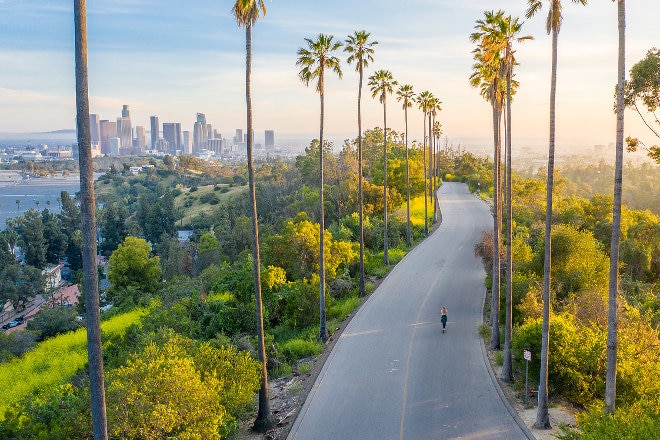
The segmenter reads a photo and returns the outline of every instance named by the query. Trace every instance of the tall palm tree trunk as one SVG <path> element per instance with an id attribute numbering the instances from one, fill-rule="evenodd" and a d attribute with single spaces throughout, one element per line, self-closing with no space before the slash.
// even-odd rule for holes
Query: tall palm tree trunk
<path id="1" fill-rule="evenodd" d="M 500 233 L 501 223 L 500 192 L 500 113 L 501 115 L 500 105 L 494 100 L 492 105 L 493 109 L 494 148 L 493 175 L 493 219 L 494 223 L 493 232 L 493 256 L 491 298 L 491 317 L 490 317 L 492 329 L 491 335 L 490 348 L 494 350 L 500 348 L 499 310 L 500 300 Z"/>
<path id="2" fill-rule="evenodd" d="M 259 234 L 253 159 L 253 115 L 251 95 L 252 35 L 252 24 L 247 24 L 246 29 L 246 93 L 247 115 L 247 160 L 253 234 L 253 271 L 255 294 L 255 302 L 257 318 L 258 354 L 262 372 L 261 377 L 261 385 L 259 393 L 259 404 L 257 417 L 254 423 L 254 429 L 263 433 L 274 425 L 269 400 L 268 377 L 264 336 L 263 308 L 261 287 L 260 270 Z"/>
<path id="3" fill-rule="evenodd" d="M 383 99 L 383 108 L 384 128 L 383 132 L 384 138 L 383 144 L 384 176 L 383 190 L 384 216 L 384 265 L 387 266 L 389 265 L 388 249 L 388 220 L 387 197 L 387 138 L 386 115 L 386 103 Z"/>
<path id="4" fill-rule="evenodd" d="M 408 137 L 408 129 L 407 106 L 404 110 L 405 130 L 405 138 L 406 148 L 405 152 L 406 168 L 406 212 L 407 216 L 406 237 L 406 243 L 409 248 L 411 245 L 411 235 L 410 212 L 410 192 L 409 169 L 409 160 Z"/>
<path id="5" fill-rule="evenodd" d="M 605 414 L 613 414 L 615 410 L 617 357 L 617 329 L 618 325 L 617 314 L 619 246 L 621 229 L 622 175 L 623 151 L 624 119 L 625 49 L 625 0 L 618 0 L 618 34 L 619 38 L 617 95 L 616 110 L 617 117 L 616 134 L 616 150 L 613 212 L 610 257 L 608 316 L 607 356 L 605 402 Z"/>
<path id="6" fill-rule="evenodd" d="M 88 357 L 93 433 L 96 440 L 108 439 L 103 370 L 103 364 L 101 340 L 98 276 L 96 256 L 96 230 L 93 168 L 91 150 L 91 135 L 89 115 L 88 85 L 86 16 L 86 0 L 74 0 L 75 54 L 76 99 L 77 119 L 77 138 L 79 150 L 80 183 L 83 246 L 82 252 L 87 328 Z"/>
<path id="7" fill-rule="evenodd" d="M 437 222 L 437 183 L 436 178 L 437 180 L 436 145 L 436 138 L 435 133 L 433 133 L 431 155 L 432 159 L 431 163 L 432 175 L 432 189 L 433 215 L 433 223 Z M 433 125 L 435 125 L 435 116 L 432 117 Z"/>
<path id="8" fill-rule="evenodd" d="M 362 150 L 361 110 L 361 101 L 363 78 L 363 71 L 360 67 L 359 76 L 358 105 L 358 129 L 359 133 L 358 138 L 358 177 L 359 181 L 358 188 L 359 218 L 359 229 L 360 233 L 359 248 L 359 292 L 360 296 L 366 295 L 364 267 L 364 220 L 363 197 L 363 173 Z"/>
<path id="9" fill-rule="evenodd" d="M 428 174 L 429 182 L 429 196 L 433 204 L 434 200 L 433 194 L 434 190 L 433 185 L 433 179 L 432 175 L 433 171 L 432 162 L 432 158 L 430 157 L 428 159 L 428 166 L 429 170 Z M 428 140 L 429 138 L 428 153 L 431 157 L 432 151 L 432 111 L 429 111 L 428 116 Z M 428 213 L 426 211 L 424 215 L 428 217 Z M 435 220 L 433 217 L 433 221 Z"/>
<path id="10" fill-rule="evenodd" d="M 558 31 L 555 27 L 552 31 L 552 57 L 550 103 L 550 125 L 549 148 L 547 178 L 545 232 L 543 299 L 543 310 L 542 341 L 540 357 L 540 370 L 537 415 L 534 427 L 538 429 L 550 429 L 548 401 L 548 366 L 550 331 L 549 325 L 550 315 L 551 258 L 551 240 L 554 174 L 555 134 L 555 127 L 557 60 Z"/>
<path id="11" fill-rule="evenodd" d="M 506 289 L 505 293 L 506 297 L 505 326 L 504 333 L 504 353 L 503 367 L 501 375 L 502 380 L 509 382 L 513 380 L 511 343 L 512 331 L 512 274 L 513 270 L 512 251 L 512 199 L 511 195 L 512 175 L 512 168 L 511 137 L 512 125 L 511 118 L 512 114 L 511 107 L 511 71 L 508 70 L 506 80 L 507 96 L 506 129 L 505 133 L 506 163 L 506 186 L 507 231 L 506 244 L 507 242 L 506 255 L 507 268 Z"/>
<path id="12" fill-rule="evenodd" d="M 423 158 L 424 190 L 424 230 L 426 236 L 429 232 L 428 223 L 428 204 L 427 199 L 428 195 L 427 184 L 427 157 L 426 142 L 426 112 L 424 115 L 424 131 L 423 135 L 424 139 L 423 146 Z"/>
<path id="13" fill-rule="evenodd" d="M 319 221 L 320 225 L 320 269 L 319 273 L 320 277 L 319 281 L 320 285 L 319 288 L 320 296 L 319 300 L 320 316 L 320 325 L 319 338 L 325 343 L 328 338 L 328 334 L 326 326 L 325 297 L 325 266 L 324 262 L 325 258 L 324 251 L 324 143 L 323 135 L 324 131 L 324 81 L 323 66 L 321 66 L 321 70 L 319 82 L 320 86 L 320 137 L 319 153 L 320 187 L 320 217 Z"/>

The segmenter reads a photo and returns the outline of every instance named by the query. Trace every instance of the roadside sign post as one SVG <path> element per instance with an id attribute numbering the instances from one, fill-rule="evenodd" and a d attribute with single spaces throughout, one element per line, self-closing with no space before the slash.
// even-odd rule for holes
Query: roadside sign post
<path id="1" fill-rule="evenodd" d="M 526 362 L 526 371 L 525 392 L 525 405 L 529 404 L 528 403 L 528 396 L 529 392 L 528 387 L 528 370 L 529 362 L 531 359 L 531 352 L 528 350 L 524 350 L 523 355 Z"/>

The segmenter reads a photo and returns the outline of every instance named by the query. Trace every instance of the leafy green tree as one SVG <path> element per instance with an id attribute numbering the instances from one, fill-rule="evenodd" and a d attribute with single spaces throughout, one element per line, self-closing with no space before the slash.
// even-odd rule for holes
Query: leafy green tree
<path id="1" fill-rule="evenodd" d="M 294 220 L 286 223 L 281 234 L 271 236 L 268 240 L 265 252 L 268 263 L 275 266 L 283 268 L 290 280 L 310 279 L 313 273 L 319 272 L 319 248 L 318 243 L 320 239 L 317 225 L 308 220 L 304 214 Z M 328 274 L 329 279 L 336 278 L 340 266 L 345 266 L 352 262 L 356 255 L 349 242 L 332 241 L 332 234 L 326 230 L 323 239 L 325 240 L 324 249 L 326 249 L 325 267 L 324 271 Z"/>
<path id="2" fill-rule="evenodd" d="M 131 356 L 126 364 L 108 373 L 108 409 L 112 435 L 121 438 L 161 439 L 165 437 L 217 439 L 224 438 L 236 428 L 236 415 L 251 402 L 260 380 L 259 364 L 246 353 L 242 353 L 233 348 L 216 349 L 207 344 L 195 347 L 194 342 L 172 334 L 165 334 L 163 340 L 150 343 L 142 351 Z"/>
<path id="3" fill-rule="evenodd" d="M 655 113 L 660 104 L 660 49 L 652 48 L 647 52 L 646 57 L 634 65 L 630 71 L 630 79 L 625 84 L 625 106 L 634 109 L 642 121 L 656 138 L 660 138 L 660 123 Z M 639 147 L 645 148 L 649 157 L 660 164 L 660 145 L 647 146 L 637 138 L 626 137 L 629 151 L 634 151 Z M 641 109 L 645 108 L 647 113 L 646 118 Z M 617 89 L 617 96 L 621 96 L 621 92 Z"/>
<path id="4" fill-rule="evenodd" d="M 5 302 L 10 300 L 15 310 L 21 310 L 27 303 L 30 298 L 34 298 L 35 296 L 44 293 L 45 281 L 40 269 L 27 265 L 21 265 L 17 263 L 12 263 L 0 269 L 0 298 Z"/>
<path id="5" fill-rule="evenodd" d="M 110 255 L 125 238 L 128 234 L 126 224 L 128 213 L 125 205 L 117 200 L 105 205 L 101 211 L 100 220 L 101 233 L 103 240 L 99 245 L 102 252 L 106 255 Z"/>
<path id="6" fill-rule="evenodd" d="M 342 42 L 333 42 L 333 35 L 319 34 L 317 40 L 305 38 L 308 48 L 299 48 L 297 53 L 298 57 L 297 65 L 302 67 L 298 75 L 302 82 L 308 87 L 310 81 L 316 80 L 316 89 L 320 97 L 320 114 L 319 159 L 319 169 L 320 177 L 319 182 L 320 204 L 319 225 L 320 231 L 319 274 L 320 282 L 319 286 L 320 310 L 320 325 L 319 338 L 325 342 L 328 337 L 328 332 L 326 327 L 325 294 L 324 232 L 325 228 L 324 223 L 324 162 L 323 158 L 324 134 L 324 118 L 325 72 L 326 68 L 333 70 L 341 79 L 342 73 L 339 58 L 332 54 L 342 46 Z"/>
<path id="7" fill-rule="evenodd" d="M 7 236 L 4 232 L 0 232 L 0 268 L 4 268 L 11 264 L 15 262 L 15 258 L 12 252 Z"/>
<path id="8" fill-rule="evenodd" d="M 63 232 L 69 237 L 66 253 L 68 264 L 74 272 L 83 268 L 82 259 L 82 244 L 83 246 L 82 230 L 81 211 L 76 205 L 75 201 L 66 191 L 62 191 L 60 196 L 61 210 L 59 214 Z M 92 239 L 95 241 L 95 237 Z"/>
<path id="9" fill-rule="evenodd" d="M 155 293 L 161 279 L 162 271 L 159 265 L 161 259 L 157 256 L 151 257 L 151 246 L 144 239 L 128 236 L 110 256 L 108 264 L 108 279 L 112 285 L 106 293 L 111 301 L 122 301 L 123 290 L 130 289 L 146 295 Z"/>
<path id="10" fill-rule="evenodd" d="M 362 158 L 362 136 L 361 113 L 361 101 L 364 69 L 373 61 L 374 45 L 379 43 L 376 41 L 369 41 L 370 33 L 363 31 L 357 31 L 345 40 L 345 44 L 344 51 L 350 54 L 347 59 L 348 64 L 355 62 L 356 70 L 359 74 L 358 97 L 358 198 L 360 226 L 359 242 L 360 244 L 359 291 L 361 296 L 365 296 L 364 263 L 364 235 L 363 218 L 364 214 L 363 205 L 363 181 Z"/>
<path id="11" fill-rule="evenodd" d="M 387 191 L 388 187 L 387 182 L 387 130 L 386 101 L 387 95 L 393 93 L 393 87 L 399 84 L 393 78 L 391 72 L 384 70 L 379 70 L 369 77 L 369 83 L 373 98 L 378 97 L 383 106 L 383 120 L 384 124 L 383 149 L 383 175 L 384 177 L 383 188 L 384 240 L 384 264 L 389 266 L 388 248 L 387 223 L 388 219 L 387 210 Z"/>
<path id="12" fill-rule="evenodd" d="M 246 92 L 247 114 L 247 149 L 248 181 L 250 189 L 251 212 L 253 229 L 253 265 L 259 348 L 259 358 L 262 364 L 262 374 L 261 389 L 259 395 L 259 409 L 257 418 L 254 426 L 261 431 L 265 431 L 273 425 L 268 399 L 268 380 L 266 366 L 266 356 L 264 342 L 263 315 L 262 306 L 260 273 L 261 267 L 259 245 L 259 235 L 255 180 L 252 153 L 254 139 L 252 126 L 253 122 L 251 90 L 252 44 L 252 27 L 263 12 L 265 16 L 266 10 L 263 0 L 237 0 L 232 10 L 238 24 L 246 29 Z"/>
<path id="13" fill-rule="evenodd" d="M 548 15 L 546 21 L 546 32 L 552 35 L 552 53 L 551 74 L 549 151 L 548 160 L 546 194 L 545 245 L 543 294 L 544 298 L 544 321 L 542 337 L 543 341 L 541 355 L 541 384 L 539 388 L 537 417 L 533 427 L 540 429 L 551 429 L 548 408 L 548 396 L 547 389 L 548 373 L 549 315 L 551 257 L 551 237 L 554 179 L 555 127 L 555 109 L 557 73 L 557 49 L 558 37 L 563 17 L 561 0 L 547 0 L 548 6 Z M 527 0 L 528 6 L 525 17 L 530 18 L 538 13 L 546 2 L 542 0 Z M 586 5 L 588 0 L 571 0 L 577 4 Z"/>
<path id="14" fill-rule="evenodd" d="M 68 244 L 68 237 L 63 232 L 58 217 L 45 209 L 42 213 L 42 220 L 44 235 L 47 244 L 46 255 L 46 262 L 53 264 L 59 264 L 65 255 Z"/>
<path id="15" fill-rule="evenodd" d="M 45 268 L 47 261 L 46 262 L 47 243 L 44 234 L 43 224 L 41 216 L 35 209 L 31 208 L 24 215 L 23 227 L 21 235 L 22 249 L 25 256 L 25 260 L 27 264 L 41 269 Z"/>
<path id="16" fill-rule="evenodd" d="M 53 307 L 42 307 L 36 315 L 28 321 L 27 328 L 38 333 L 41 341 L 58 334 L 69 332 L 78 328 L 83 324 L 78 320 L 76 309 L 72 307 L 57 306 Z"/>

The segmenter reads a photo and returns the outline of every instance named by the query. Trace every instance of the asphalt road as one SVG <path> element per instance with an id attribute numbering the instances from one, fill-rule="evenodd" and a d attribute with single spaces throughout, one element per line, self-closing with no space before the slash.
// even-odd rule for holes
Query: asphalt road
<path id="1" fill-rule="evenodd" d="M 392 271 L 351 320 L 329 356 L 288 436 L 288 440 L 313 440 L 462 439 L 527 439 L 527 435 L 508 410 L 486 363 L 477 330 L 482 318 L 485 273 L 481 263 L 474 255 L 473 246 L 480 238 L 481 232 L 492 228 L 492 219 L 487 205 L 473 197 L 463 183 L 444 183 L 440 190 L 442 222 L 430 237 L 411 251 Z M 443 305 L 448 309 L 447 333 L 441 331 L 440 310 Z"/>

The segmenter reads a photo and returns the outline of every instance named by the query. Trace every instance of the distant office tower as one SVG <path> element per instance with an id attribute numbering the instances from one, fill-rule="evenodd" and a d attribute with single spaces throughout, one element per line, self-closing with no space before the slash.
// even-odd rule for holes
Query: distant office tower
<path id="1" fill-rule="evenodd" d="M 274 140 L 274 131 L 272 130 L 265 130 L 265 149 L 268 150 L 273 150 L 275 145 Z"/>
<path id="2" fill-rule="evenodd" d="M 123 105 L 122 110 L 122 117 L 130 118 L 129 106 L 127 105 Z"/>
<path id="3" fill-rule="evenodd" d="M 118 137 L 113 137 L 109 139 L 109 145 L 110 145 L 108 154 L 113 156 L 117 156 L 120 154 L 121 146 L 121 139 Z"/>
<path id="4" fill-rule="evenodd" d="M 89 114 L 90 124 L 90 138 L 92 146 L 92 149 L 99 149 L 100 145 L 100 123 L 98 114 Z"/>
<path id="5" fill-rule="evenodd" d="M 111 154 L 111 148 L 110 139 L 117 137 L 117 126 L 116 122 L 112 122 L 108 120 L 102 120 L 99 122 L 100 130 L 101 152 L 103 154 Z"/>
<path id="6" fill-rule="evenodd" d="M 243 141 L 243 130 L 241 129 L 236 129 L 236 134 L 233 140 L 233 144 L 236 145 L 241 144 Z"/>
<path id="7" fill-rule="evenodd" d="M 129 109 L 129 105 L 123 105 L 122 112 L 122 116 L 117 119 L 117 135 L 121 140 L 120 155 L 128 155 L 133 154 L 132 147 L 133 143 L 132 134 L 132 128 Z"/>
<path id="8" fill-rule="evenodd" d="M 159 120 L 158 116 L 152 115 L 154 116 L 150 116 L 150 131 L 151 149 L 154 150 L 156 149 L 156 145 L 159 138 L 160 133 L 159 130 Z"/>
<path id="9" fill-rule="evenodd" d="M 192 153 L 192 145 L 193 145 L 192 141 L 191 132 L 186 130 L 187 131 L 183 131 L 183 144 L 181 148 L 182 151 L 181 151 L 183 155 L 191 155 Z"/>
<path id="10" fill-rule="evenodd" d="M 206 142 L 208 138 L 206 119 L 204 113 L 196 113 L 196 121 L 194 125 L 193 136 L 193 154 L 198 152 L 201 150 L 206 148 Z"/>
<path id="11" fill-rule="evenodd" d="M 177 150 L 181 149 L 182 143 L 182 138 L 181 123 L 163 123 L 163 138 L 169 143 L 168 153 L 175 154 Z"/>
<path id="12" fill-rule="evenodd" d="M 146 144 L 146 130 L 144 126 L 136 126 L 135 129 L 135 147 L 142 152 L 145 150 Z"/>

